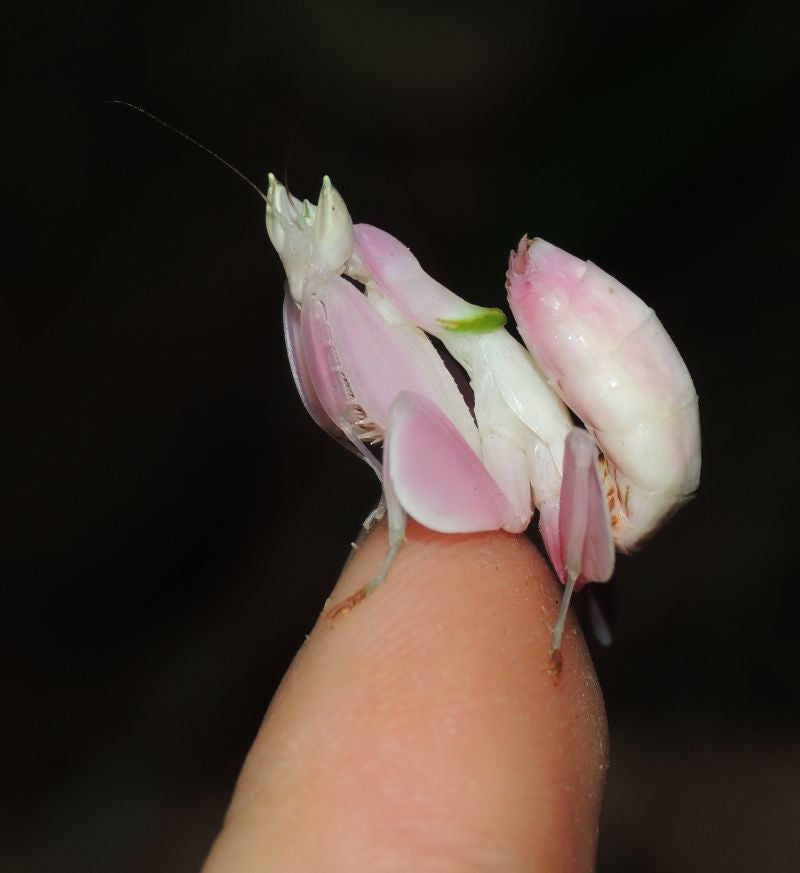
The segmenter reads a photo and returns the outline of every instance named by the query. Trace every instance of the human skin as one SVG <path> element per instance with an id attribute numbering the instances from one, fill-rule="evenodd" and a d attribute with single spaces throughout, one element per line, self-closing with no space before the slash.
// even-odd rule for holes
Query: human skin
<path id="1" fill-rule="evenodd" d="M 562 588 L 528 539 L 498 531 L 467 535 L 440 535 L 412 523 L 387 582 L 354 609 L 333 622 L 322 616 L 295 658 L 273 700 L 244 765 L 222 828 L 202 873 L 254 873 L 258 871 L 437 871 L 538 871 L 580 873 L 594 869 L 598 820 L 608 763 L 607 723 L 599 686 L 581 631 L 570 616 L 562 642 L 562 670 L 557 678 L 550 668 L 549 646 Z M 386 553 L 387 533 L 382 523 L 368 536 L 345 567 L 328 603 L 333 606 L 370 581 Z"/>

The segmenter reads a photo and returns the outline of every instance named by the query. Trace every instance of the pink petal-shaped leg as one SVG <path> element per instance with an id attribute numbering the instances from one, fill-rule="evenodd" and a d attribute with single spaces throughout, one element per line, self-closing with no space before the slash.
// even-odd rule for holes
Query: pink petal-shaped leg
<path id="1" fill-rule="evenodd" d="M 500 529 L 516 521 L 514 509 L 498 485 L 449 419 L 428 398 L 405 391 L 393 403 L 384 452 L 384 467 L 389 491 L 406 512 L 429 529 L 447 533 L 462 533 Z"/>
<path id="2" fill-rule="evenodd" d="M 574 590 L 591 581 L 603 582 L 610 578 L 614 567 L 614 550 L 610 514 L 598 463 L 598 449 L 588 433 L 580 428 L 573 428 L 568 435 L 565 444 L 562 484 L 559 515 L 559 530 L 562 560 L 566 575 L 565 593 L 553 633 L 551 651 L 555 653 L 559 651 L 569 601 Z"/>
<path id="3" fill-rule="evenodd" d="M 348 612 L 385 580 L 404 539 L 407 514 L 430 529 L 447 533 L 463 533 L 498 529 L 515 525 L 518 519 L 514 508 L 473 450 L 447 416 L 428 398 L 412 392 L 401 392 L 392 403 L 384 447 L 384 490 L 389 522 L 389 552 L 376 576 L 366 585 L 330 611 L 328 617 L 333 619 Z"/>
<path id="4" fill-rule="evenodd" d="M 580 428 L 573 428 L 567 436 L 565 447 L 559 521 L 563 560 L 568 577 L 574 577 L 577 588 L 588 582 L 605 582 L 612 576 L 614 565 L 614 551 L 610 515 L 599 467 L 597 446 L 586 431 Z"/>

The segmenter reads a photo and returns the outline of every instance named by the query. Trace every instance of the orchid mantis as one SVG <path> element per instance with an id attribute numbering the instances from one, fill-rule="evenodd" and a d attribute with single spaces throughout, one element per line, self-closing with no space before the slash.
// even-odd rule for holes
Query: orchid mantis
<path id="1" fill-rule="evenodd" d="M 266 213 L 267 232 L 283 263 L 287 277 L 284 310 L 285 337 L 293 376 L 302 400 L 315 422 L 363 458 L 380 479 L 384 496 L 377 514 L 388 513 L 389 553 L 379 572 L 361 591 L 333 609 L 332 616 L 346 612 L 384 580 L 403 541 L 407 516 L 438 532 L 525 531 L 536 508 L 545 547 L 566 592 L 553 631 L 551 651 L 556 664 L 571 593 L 587 583 L 608 581 L 614 569 L 614 550 L 631 551 L 694 493 L 699 480 L 700 445 L 697 397 L 684 362 L 651 309 L 611 276 L 543 241 L 524 238 L 511 256 L 507 276 L 508 299 L 527 349 L 505 331 L 502 311 L 470 305 L 426 274 L 413 254 L 390 234 L 369 225 L 353 225 L 343 199 L 325 176 L 318 204 L 297 200 L 270 174 Z M 469 409 L 430 337 L 437 338 L 468 375 L 474 395 L 474 409 Z M 569 409 L 586 427 L 575 427 Z M 373 451 L 382 442 L 382 461 Z"/>

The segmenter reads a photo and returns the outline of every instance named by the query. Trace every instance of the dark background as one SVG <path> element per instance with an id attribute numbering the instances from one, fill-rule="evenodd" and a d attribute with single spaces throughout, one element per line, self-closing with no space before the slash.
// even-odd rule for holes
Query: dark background
<path id="1" fill-rule="evenodd" d="M 796 135 L 800 21 L 767 2 L 453 5 L 304 2 L 300 4 L 240 3 L 232 9 L 174 3 L 158 10 L 129 3 L 33 7 L 7 23 L 11 99 L 5 102 L 6 280 L 0 304 L 3 410 L 0 483 L 2 746 L 0 868 L 7 872 L 196 871 L 218 827 L 240 763 L 280 676 L 317 616 L 360 521 L 378 494 L 369 471 L 314 428 L 293 391 L 280 330 L 282 271 L 263 230 L 263 204 L 228 171 L 142 116 L 102 101 L 115 97 L 139 103 L 200 139 L 264 185 L 267 169 L 287 178 L 294 193 L 316 199 L 322 172 L 330 173 L 356 219 L 378 224 L 412 246 L 428 271 L 473 302 L 503 306 L 506 254 L 524 232 L 536 233 L 606 268 L 653 304 L 687 360 L 701 398 L 705 469 L 699 496 L 637 557 L 620 560 L 616 581 L 618 632 L 614 647 L 595 655 L 611 721 L 612 765 L 600 844 L 600 871 L 794 871 L 800 868 L 800 652 L 798 644 L 796 388 L 799 164 Z"/>

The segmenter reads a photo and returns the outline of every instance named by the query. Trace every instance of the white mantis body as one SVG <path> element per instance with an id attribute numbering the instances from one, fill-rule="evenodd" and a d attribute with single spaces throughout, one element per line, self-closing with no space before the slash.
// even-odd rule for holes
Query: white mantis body
<path id="1" fill-rule="evenodd" d="M 699 479 L 700 449 L 697 398 L 687 368 L 654 313 L 639 298 L 603 271 L 542 241 L 524 239 L 511 257 L 507 277 L 508 299 L 529 352 L 503 329 L 503 312 L 470 305 L 428 276 L 408 249 L 384 231 L 365 225 L 353 226 L 343 200 L 325 177 L 318 205 L 298 201 L 271 176 L 267 199 L 267 230 L 286 270 L 285 334 L 293 375 L 306 408 L 323 429 L 352 447 L 379 475 L 388 512 L 390 551 L 380 573 L 337 611 L 350 608 L 384 579 L 403 540 L 407 515 L 440 532 L 524 531 L 536 507 L 546 549 L 566 591 L 553 633 L 552 652 L 558 654 L 570 593 L 587 582 L 609 580 L 614 568 L 614 549 L 630 551 L 694 493 Z M 471 412 L 428 335 L 438 338 L 467 373 L 476 399 Z M 567 406 L 581 418 L 587 428 L 574 427 Z M 383 442 L 382 464 L 369 447 Z M 364 284 L 364 294 L 348 278 Z"/>

